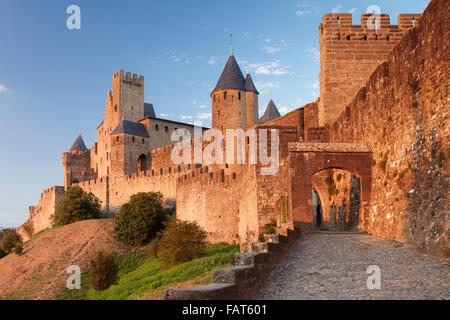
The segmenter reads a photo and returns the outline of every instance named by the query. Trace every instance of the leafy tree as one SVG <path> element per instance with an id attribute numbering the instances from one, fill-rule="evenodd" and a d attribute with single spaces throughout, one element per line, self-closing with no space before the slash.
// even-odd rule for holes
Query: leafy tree
<path id="1" fill-rule="evenodd" d="M 172 266 L 192 260 L 201 257 L 205 255 L 207 233 L 195 222 L 188 222 L 173 219 L 167 226 L 158 244 L 158 258 L 167 266 Z"/>
<path id="2" fill-rule="evenodd" d="M 23 225 L 23 228 L 27 235 L 31 238 L 35 230 L 34 225 L 32 221 L 28 219 Z"/>
<path id="3" fill-rule="evenodd" d="M 158 231 L 162 230 L 164 217 L 162 209 L 163 209 L 163 195 L 159 192 L 158 193 L 150 192 L 146 193 L 138 193 L 130 197 L 130 201 L 122 206 L 120 211 L 115 220 L 115 231 L 118 238 L 129 245 L 136 246 L 141 246 L 147 243 L 154 238 Z"/>
<path id="4" fill-rule="evenodd" d="M 84 192 L 82 188 L 78 186 L 72 186 L 65 194 L 64 198 L 57 201 L 55 205 L 55 213 L 51 216 L 52 226 L 55 227 L 62 226 L 83 220 L 95 219 L 99 218 L 101 205 L 99 199 L 93 194 Z"/>
<path id="5" fill-rule="evenodd" d="M 4 235 L 3 239 L 1 243 L 1 249 L 7 254 L 11 253 L 17 246 L 22 246 L 23 242 L 21 236 L 13 229 L 8 229 L 4 231 Z"/>
<path id="6" fill-rule="evenodd" d="M 95 256 L 90 262 L 90 276 L 91 284 L 94 289 L 98 291 L 103 291 L 107 289 L 112 285 L 116 284 L 118 277 L 117 278 L 118 269 L 115 263 L 113 254 L 108 254 L 103 251 L 98 251 Z"/>

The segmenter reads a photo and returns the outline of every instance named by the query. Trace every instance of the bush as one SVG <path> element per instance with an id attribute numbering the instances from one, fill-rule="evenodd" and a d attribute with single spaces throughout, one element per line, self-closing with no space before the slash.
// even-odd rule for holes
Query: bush
<path id="1" fill-rule="evenodd" d="M 0 246 L 0 259 L 7 255 L 1 248 Z"/>
<path id="2" fill-rule="evenodd" d="M 94 259 L 90 261 L 90 268 L 91 284 L 94 289 L 98 291 L 103 291 L 107 289 L 112 285 L 117 284 L 117 276 L 118 270 L 114 260 L 114 256 L 112 254 L 108 254 L 103 251 L 96 252 L 96 254 Z"/>
<path id="3" fill-rule="evenodd" d="M 161 193 L 148 192 L 150 193 L 139 193 L 131 196 L 130 201 L 122 206 L 118 215 L 115 220 L 115 232 L 118 238 L 129 245 L 136 246 L 141 246 L 147 243 L 162 229 L 164 217 L 162 212 L 163 196 Z"/>
<path id="4" fill-rule="evenodd" d="M 72 186 L 66 193 L 63 199 L 58 200 L 55 205 L 55 213 L 51 216 L 52 226 L 55 227 L 62 226 L 83 220 L 95 219 L 99 218 L 101 205 L 99 199 L 93 194 L 84 192 L 82 188 L 78 186 Z"/>
<path id="5" fill-rule="evenodd" d="M 150 256 L 157 257 L 157 254 L 159 246 L 160 237 L 155 237 L 150 243 L 148 250 Z"/>
<path id="6" fill-rule="evenodd" d="M 31 220 L 27 220 L 23 225 L 23 228 L 27 235 L 31 238 L 35 230 L 33 222 Z"/>
<path id="7" fill-rule="evenodd" d="M 22 255 L 23 251 L 23 245 L 21 243 L 17 243 L 15 247 L 14 248 L 14 253 L 18 255 Z"/>
<path id="8" fill-rule="evenodd" d="M 205 255 L 206 245 L 205 240 L 207 236 L 206 232 L 195 222 L 192 223 L 184 221 L 174 220 L 168 224 L 166 229 L 163 233 L 160 242 L 159 240 L 158 257 L 166 266 L 172 266 L 192 260 L 201 257 Z"/>
<path id="9" fill-rule="evenodd" d="M 1 245 L 1 249 L 7 254 L 11 253 L 18 245 L 22 245 L 23 243 L 21 236 L 13 229 L 8 229 L 4 231 L 4 236 Z"/>

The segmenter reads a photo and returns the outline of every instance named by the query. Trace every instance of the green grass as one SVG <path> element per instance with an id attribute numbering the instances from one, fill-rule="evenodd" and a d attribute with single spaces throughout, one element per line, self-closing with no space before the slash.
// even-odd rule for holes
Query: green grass
<path id="1" fill-rule="evenodd" d="M 118 258 L 116 262 L 118 266 L 118 272 L 119 280 L 117 284 L 102 292 L 96 291 L 90 287 L 88 274 L 83 274 L 82 279 L 82 290 L 67 291 L 62 295 L 57 298 L 62 299 L 112 300 L 124 300 L 135 299 L 149 293 L 162 290 L 169 286 L 175 286 L 179 283 L 195 279 L 205 275 L 215 269 L 232 265 L 234 260 L 234 253 L 239 252 L 239 246 L 235 245 L 219 244 L 213 244 L 207 246 L 205 257 L 181 264 L 169 269 L 164 269 L 163 265 L 155 258 L 147 255 L 142 252 L 133 253 L 123 258 Z M 213 278 L 208 278 L 211 283 Z"/>

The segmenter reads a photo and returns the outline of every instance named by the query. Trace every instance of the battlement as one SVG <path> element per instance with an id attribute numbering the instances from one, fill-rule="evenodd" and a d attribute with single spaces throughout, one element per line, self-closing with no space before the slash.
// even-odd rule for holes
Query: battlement
<path id="1" fill-rule="evenodd" d="M 398 25 L 391 25 L 389 14 L 374 14 L 370 13 L 366 14 L 362 14 L 360 20 L 361 24 L 357 25 L 353 25 L 352 22 L 353 18 L 351 13 L 328 13 L 323 16 L 323 20 L 319 27 L 320 36 L 325 38 L 325 40 L 345 41 L 354 40 L 361 40 L 365 41 L 382 40 L 389 41 L 394 40 L 398 40 L 411 28 L 418 25 L 420 20 L 421 14 L 398 14 Z M 373 16 L 379 18 L 379 25 L 376 25 L 375 19 L 368 24 L 368 20 Z M 374 29 L 370 29 L 370 25 L 374 25 Z"/>
<path id="2" fill-rule="evenodd" d="M 364 86 L 369 77 L 374 71 L 376 67 L 386 60 L 390 52 L 411 29 L 419 24 L 422 14 L 399 14 L 398 19 L 398 25 L 391 25 L 389 14 L 361 14 L 360 25 L 353 25 L 352 13 L 328 13 L 323 16 L 323 20 L 319 27 L 320 55 L 321 69 L 319 77 L 320 83 L 320 98 L 318 112 L 318 126 L 324 126 L 333 122 L 355 96 L 360 88 Z"/>
<path id="3" fill-rule="evenodd" d="M 114 73 L 113 77 L 114 79 L 119 78 L 119 79 L 127 82 L 132 83 L 139 85 L 143 85 L 144 83 L 144 76 L 140 76 L 136 74 L 131 74 L 130 72 L 126 72 L 126 73 L 122 70 L 117 71 L 119 72 Z"/>
<path id="4" fill-rule="evenodd" d="M 55 186 L 48 188 L 44 190 L 41 194 L 41 198 L 43 198 L 46 194 L 50 193 L 63 194 L 65 193 L 65 190 L 63 186 Z"/>

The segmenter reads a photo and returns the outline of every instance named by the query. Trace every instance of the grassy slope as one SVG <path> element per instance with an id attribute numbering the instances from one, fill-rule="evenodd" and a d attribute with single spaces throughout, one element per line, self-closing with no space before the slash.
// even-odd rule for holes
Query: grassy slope
<path id="1" fill-rule="evenodd" d="M 102 292 L 98 292 L 90 288 L 89 283 L 89 274 L 84 274 L 82 281 L 82 291 L 68 291 L 59 297 L 61 299 L 80 299 L 103 300 L 146 299 L 161 299 L 164 289 L 170 286 L 183 287 L 187 287 L 195 285 L 200 285 L 212 282 L 212 272 L 214 269 L 232 265 L 234 257 L 234 253 L 239 251 L 238 246 L 232 246 L 224 244 L 208 245 L 207 251 L 207 255 L 203 258 L 188 262 L 169 269 L 164 269 L 161 263 L 154 258 L 146 256 L 143 251 L 130 254 L 126 257 L 117 259 L 119 274 L 119 283 Z"/>

